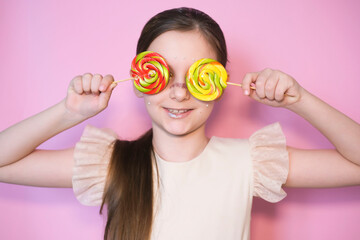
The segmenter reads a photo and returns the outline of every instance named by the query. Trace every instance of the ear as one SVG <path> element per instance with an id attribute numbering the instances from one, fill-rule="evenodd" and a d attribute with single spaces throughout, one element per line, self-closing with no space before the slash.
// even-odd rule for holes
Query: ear
<path id="1" fill-rule="evenodd" d="M 136 96 L 140 98 L 143 98 L 144 97 L 144 93 L 141 92 L 134 87 L 133 86 L 133 90 Z"/>

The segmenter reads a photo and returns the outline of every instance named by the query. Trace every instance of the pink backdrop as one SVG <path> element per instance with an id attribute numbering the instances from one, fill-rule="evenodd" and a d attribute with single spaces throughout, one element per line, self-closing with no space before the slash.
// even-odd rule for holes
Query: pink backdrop
<path id="1" fill-rule="evenodd" d="M 73 76 L 86 72 L 112 74 L 118 79 L 128 77 L 129 64 L 135 53 L 136 41 L 145 22 L 157 12 L 173 7 L 186 6 L 198 8 L 210 14 L 223 28 L 228 44 L 230 59 L 229 69 L 232 82 L 240 82 L 245 72 L 261 70 L 266 67 L 280 69 L 295 77 L 304 87 L 356 120 L 360 122 L 359 94 L 360 86 L 360 1 L 352 1 L 232 1 L 228 0 L 216 1 L 193 0 L 169 1 L 78 1 L 19 0 L 15 1 L 0 0 L 0 65 L 1 87 L 0 91 L 1 129 L 42 110 L 64 98 L 68 84 Z M 287 189 L 288 197 L 277 205 L 255 199 L 252 222 L 252 239 L 302 239 L 358 239 L 360 234 L 359 222 L 360 210 L 360 186 L 340 189 Z M 101 239 L 105 220 L 98 213 L 98 207 L 83 207 L 75 200 L 71 189 L 47 189 L 0 184 L 0 239 Z M 328 148 L 332 145 L 305 121 L 289 111 L 263 106 L 244 97 L 236 87 L 229 87 L 221 102 L 217 106 L 208 126 L 208 134 L 229 137 L 247 137 L 255 130 L 276 121 L 281 123 L 290 145 L 308 148 Z M 79 138 L 85 124 L 113 128 L 123 138 L 135 138 L 151 125 L 141 101 L 133 95 L 131 83 L 127 82 L 117 87 L 107 110 L 85 123 L 59 135 L 41 146 L 47 149 L 63 148 L 73 145 Z"/>

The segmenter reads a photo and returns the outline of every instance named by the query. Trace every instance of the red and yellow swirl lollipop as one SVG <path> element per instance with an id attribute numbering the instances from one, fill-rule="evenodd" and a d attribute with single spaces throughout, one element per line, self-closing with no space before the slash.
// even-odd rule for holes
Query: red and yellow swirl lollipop
<path id="1" fill-rule="evenodd" d="M 211 101 L 217 99 L 222 95 L 223 91 L 227 86 L 227 78 L 228 76 L 226 71 L 222 64 L 212 59 L 206 58 L 196 61 L 189 69 L 186 78 L 186 84 L 189 91 L 194 97 L 200 100 L 205 101 Z"/>
<path id="2" fill-rule="evenodd" d="M 155 94 L 159 92 L 166 87 L 169 79 L 169 68 L 164 58 L 160 54 L 153 52 L 149 51 L 145 51 L 137 55 L 132 61 L 130 74 L 134 79 L 134 86 L 141 92 L 148 94 Z"/>

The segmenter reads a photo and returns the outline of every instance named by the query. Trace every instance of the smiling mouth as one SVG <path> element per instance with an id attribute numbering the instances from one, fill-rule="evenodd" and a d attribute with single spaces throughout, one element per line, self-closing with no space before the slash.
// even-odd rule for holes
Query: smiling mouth
<path id="1" fill-rule="evenodd" d="M 180 119 L 178 118 L 183 118 L 190 114 L 190 112 L 194 109 L 177 109 L 165 108 L 168 114 L 171 118 Z"/>

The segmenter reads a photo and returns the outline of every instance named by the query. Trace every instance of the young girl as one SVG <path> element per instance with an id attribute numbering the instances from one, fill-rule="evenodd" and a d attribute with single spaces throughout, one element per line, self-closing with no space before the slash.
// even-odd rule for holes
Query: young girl
<path id="1" fill-rule="evenodd" d="M 247 74 L 242 81 L 244 94 L 262 103 L 276 107 L 285 107 L 306 119 L 334 144 L 336 150 L 304 150 L 287 147 L 279 124 L 272 124 L 254 133 L 248 140 L 243 139 L 207 138 L 204 128 L 216 101 L 204 102 L 192 97 L 185 84 L 185 76 L 191 64 L 202 58 L 213 58 L 226 66 L 227 60 L 226 44 L 221 29 L 209 16 L 197 10 L 182 8 L 165 11 L 152 18 L 145 26 L 138 42 L 137 53 L 149 50 L 162 54 L 170 68 L 170 80 L 166 88 L 157 94 L 148 96 L 135 90 L 137 96 L 142 97 L 152 121 L 152 129 L 133 142 L 118 140 L 115 133 L 87 126 L 80 141 L 74 148 L 58 151 L 45 151 L 36 149 L 40 144 L 57 134 L 97 114 L 106 108 L 112 92 L 116 85 L 112 76 L 88 73 L 74 78 L 70 83 L 66 98 L 52 107 L 3 131 L 0 136 L 1 155 L 0 181 L 27 185 L 57 187 L 73 187 L 76 196 L 84 205 L 99 205 L 107 207 L 107 222 L 104 239 L 249 239 L 250 214 L 253 195 L 271 202 L 281 201 L 286 195 L 281 187 L 340 187 L 360 184 L 360 152 L 358 146 L 360 139 L 360 126 L 304 89 L 290 76 L 280 71 L 269 69 Z M 251 89 L 250 85 L 255 85 L 255 90 Z"/>

